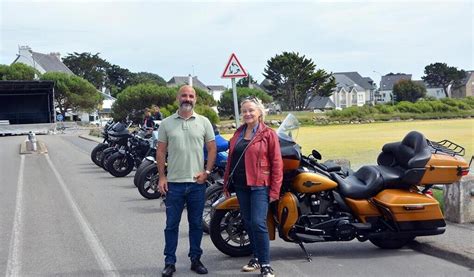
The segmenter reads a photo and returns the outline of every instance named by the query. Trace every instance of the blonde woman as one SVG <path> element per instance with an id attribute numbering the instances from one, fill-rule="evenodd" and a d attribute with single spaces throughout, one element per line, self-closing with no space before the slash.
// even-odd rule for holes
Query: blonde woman
<path id="1" fill-rule="evenodd" d="M 277 133 L 264 123 L 265 110 L 260 100 L 254 97 L 248 97 L 241 102 L 241 111 L 243 123 L 236 131 L 230 141 L 229 155 L 224 177 L 224 192 L 228 197 L 229 189 L 235 190 L 239 203 L 244 225 L 249 235 L 253 256 L 247 265 L 243 266 L 242 270 L 248 272 L 260 269 L 260 276 L 267 277 L 275 276 L 270 264 L 269 245 L 269 239 L 266 221 L 269 203 L 278 200 L 283 176 L 283 165 Z"/>

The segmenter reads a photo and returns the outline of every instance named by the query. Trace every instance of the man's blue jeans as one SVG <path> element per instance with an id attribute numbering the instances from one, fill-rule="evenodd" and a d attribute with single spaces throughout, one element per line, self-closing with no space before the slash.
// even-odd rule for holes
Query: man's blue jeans
<path id="1" fill-rule="evenodd" d="M 253 254 L 258 260 L 261 265 L 270 264 L 269 245 L 269 238 L 266 220 L 268 211 L 269 199 L 269 194 L 268 187 L 254 187 L 250 189 L 244 189 L 236 188 L 236 193 L 240 207 L 241 214 L 244 221 L 244 225 L 249 236 Z"/>
<path id="2" fill-rule="evenodd" d="M 165 237 L 165 246 L 164 250 L 165 260 L 165 264 L 176 264 L 176 251 L 178 242 L 179 230 L 179 225 L 182 213 L 186 202 L 189 227 L 189 242 L 190 248 L 188 256 L 192 260 L 199 259 L 202 254 L 201 243 L 203 234 L 202 225 L 202 216 L 204 207 L 206 184 L 188 183 L 178 183 L 168 182 L 168 191 L 166 194 L 166 227 L 164 231 Z"/>

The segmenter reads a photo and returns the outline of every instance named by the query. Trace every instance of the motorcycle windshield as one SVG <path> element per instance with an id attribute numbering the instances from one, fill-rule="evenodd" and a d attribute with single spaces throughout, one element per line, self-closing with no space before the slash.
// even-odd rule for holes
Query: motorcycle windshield
<path id="1" fill-rule="evenodd" d="M 299 130 L 300 124 L 298 120 L 293 114 L 289 113 L 278 128 L 277 133 L 280 139 L 290 142 L 296 142 L 296 138 Z"/>

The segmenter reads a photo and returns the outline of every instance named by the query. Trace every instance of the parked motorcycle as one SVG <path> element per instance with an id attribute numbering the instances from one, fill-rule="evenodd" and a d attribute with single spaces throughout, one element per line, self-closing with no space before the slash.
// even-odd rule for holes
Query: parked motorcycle
<path id="1" fill-rule="evenodd" d="M 111 146 L 111 141 L 109 141 L 108 132 L 108 131 L 112 129 L 115 124 L 117 124 L 117 122 L 113 122 L 112 120 L 107 122 L 103 129 L 101 133 L 104 139 L 102 143 L 100 143 L 94 147 L 91 153 L 91 159 L 97 166 L 101 166 L 101 162 L 103 151 L 107 148 Z"/>
<path id="2" fill-rule="evenodd" d="M 150 155 L 150 152 L 156 152 L 151 146 L 153 138 L 146 139 L 137 134 L 133 134 L 128 140 L 128 144 L 123 147 L 116 152 L 110 155 L 108 159 L 105 162 L 105 167 L 110 174 L 116 177 L 123 177 L 128 175 L 135 167 L 139 167 L 142 161 L 146 156 Z"/>
<path id="3" fill-rule="evenodd" d="M 157 167 L 155 162 L 146 166 L 140 173 L 136 173 L 136 176 L 138 176 L 138 180 L 137 185 L 140 195 L 147 199 L 157 199 L 161 197 L 161 194 L 158 189 L 158 182 L 159 176 Z M 227 161 L 227 157 L 228 141 L 221 136 L 216 134 L 217 153 L 215 165 L 211 173 L 208 177 L 207 184 L 208 187 L 216 183 L 217 181 L 222 179 L 225 168 L 225 165 Z M 148 161 L 154 160 L 154 158 L 148 157 L 147 158 Z M 207 153 L 205 151 L 205 158 L 207 157 Z"/>
<path id="4" fill-rule="evenodd" d="M 302 155 L 300 146 L 295 142 L 293 134 L 297 131 L 299 124 L 296 118 L 289 114 L 278 130 L 284 166 L 284 176 L 279 200 L 270 205 L 267 221 L 270 240 L 274 240 L 276 228 L 281 239 L 298 244 L 310 262 L 311 258 L 303 243 L 331 241 L 349 241 L 356 238 L 360 241 L 369 241 L 380 248 L 389 249 L 401 248 L 416 237 L 444 234 L 446 225 L 438 202 L 427 193 L 433 184 L 450 184 L 459 180 L 463 176 L 468 174 L 470 165 L 461 157 L 464 153 L 464 148 L 450 141 L 433 142 L 426 139 L 421 133 L 414 131 L 407 134 L 402 141 L 385 144 L 377 160 L 378 165 L 364 166 L 354 173 L 349 175 L 338 168 L 329 168 L 316 161 L 321 156 L 315 149 L 309 157 Z M 229 198 L 222 197 L 214 203 L 210 226 L 210 236 L 213 243 L 222 253 L 235 257 L 251 255 L 251 249 L 248 236 L 244 228 L 236 195 Z"/>

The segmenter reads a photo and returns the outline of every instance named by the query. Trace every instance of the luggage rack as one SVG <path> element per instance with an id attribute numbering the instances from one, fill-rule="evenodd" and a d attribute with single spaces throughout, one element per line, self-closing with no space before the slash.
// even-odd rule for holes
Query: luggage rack
<path id="1" fill-rule="evenodd" d="M 428 145 L 434 149 L 434 153 L 440 152 L 448 154 L 454 156 L 456 155 L 463 156 L 465 155 L 465 149 L 461 146 L 451 141 L 447 140 L 443 140 L 438 142 L 427 140 Z"/>

